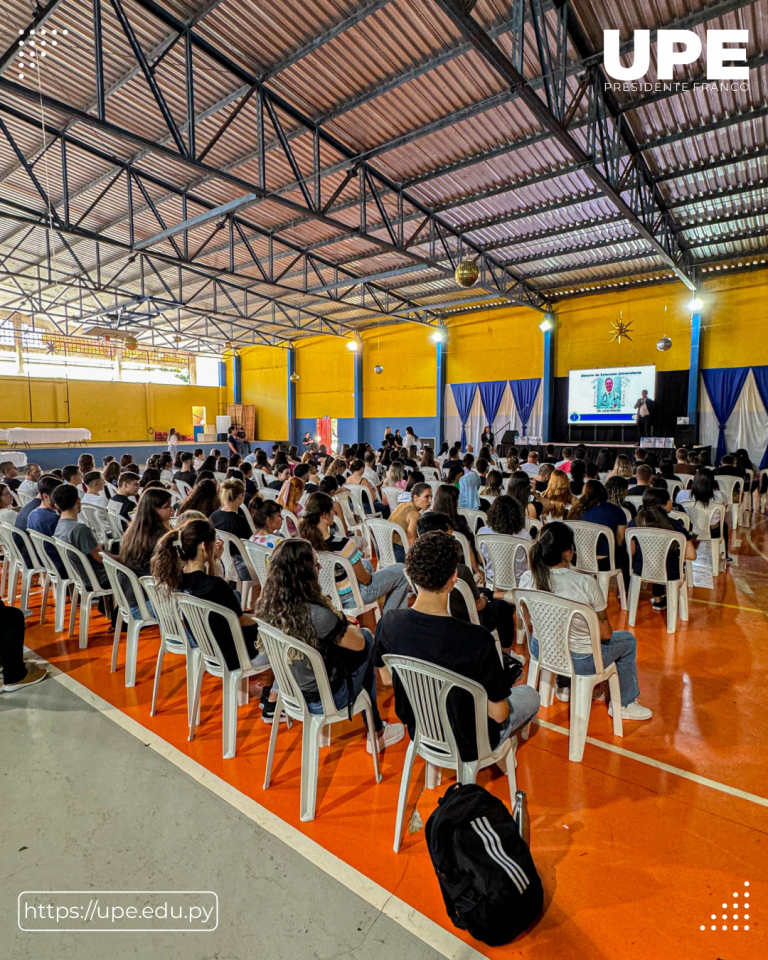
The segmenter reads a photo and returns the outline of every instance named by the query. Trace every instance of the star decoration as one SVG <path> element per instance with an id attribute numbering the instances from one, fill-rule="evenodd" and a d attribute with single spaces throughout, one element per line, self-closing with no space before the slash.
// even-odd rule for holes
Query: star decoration
<path id="1" fill-rule="evenodd" d="M 629 334 L 633 321 L 626 323 L 622 320 L 617 321 L 613 321 L 611 325 L 614 332 L 614 334 L 610 342 L 618 341 L 620 343 L 623 338 L 632 341 L 632 337 Z"/>

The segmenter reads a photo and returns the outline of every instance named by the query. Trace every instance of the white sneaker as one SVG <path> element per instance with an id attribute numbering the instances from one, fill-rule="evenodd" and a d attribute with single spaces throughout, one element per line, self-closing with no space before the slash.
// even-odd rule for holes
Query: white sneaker
<path id="1" fill-rule="evenodd" d="M 393 724 L 385 723 L 383 731 L 383 736 L 377 736 L 377 743 L 378 753 L 387 747 L 393 745 L 403 739 L 405 733 L 405 729 L 403 723 L 395 723 Z M 366 740 L 366 749 L 369 754 L 372 752 L 370 736 Z"/>
<path id="2" fill-rule="evenodd" d="M 570 686 L 559 687 L 558 685 L 555 692 L 555 695 L 558 700 L 562 702 L 570 702 Z"/>
<path id="3" fill-rule="evenodd" d="M 642 721 L 652 719 L 652 711 L 642 705 L 636 700 L 625 706 L 622 706 L 621 716 L 623 720 L 631 720 Z M 613 716 L 612 705 L 609 702 L 608 711 L 610 716 Z"/>

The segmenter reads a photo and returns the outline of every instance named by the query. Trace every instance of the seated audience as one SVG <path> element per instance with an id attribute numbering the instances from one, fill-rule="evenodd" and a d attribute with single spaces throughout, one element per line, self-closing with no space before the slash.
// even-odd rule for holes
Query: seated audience
<path id="1" fill-rule="evenodd" d="M 669 516 L 674 506 L 666 488 L 649 488 L 643 496 L 643 500 L 636 518 L 629 523 L 628 528 L 643 527 L 652 527 L 673 530 L 682 534 L 686 537 L 685 560 L 696 560 L 696 551 L 693 543 L 694 535 L 688 531 L 682 520 Z M 679 580 L 680 560 L 679 549 L 674 544 L 667 553 L 666 564 L 667 576 L 669 580 Z M 667 606 L 666 591 L 663 584 L 653 584 L 651 604 L 655 610 L 665 610 Z M 632 572 L 637 575 L 642 574 L 642 548 L 634 539 L 631 544 L 632 560 Z"/>
<path id="2" fill-rule="evenodd" d="M 54 534 L 55 538 L 71 545 L 90 558 L 92 569 L 101 588 L 109 588 L 109 580 L 101 556 L 102 551 L 91 529 L 77 518 L 81 508 L 77 488 L 64 482 L 53 491 L 52 501 L 59 514 Z M 74 558 L 73 563 L 79 566 L 79 573 L 84 576 L 83 564 Z"/>
<path id="3" fill-rule="evenodd" d="M 685 447 L 681 447 L 676 450 L 676 462 L 674 466 L 674 473 L 678 476 L 682 477 L 688 475 L 693 475 L 696 471 L 695 466 L 688 462 L 689 453 Z"/>
<path id="4" fill-rule="evenodd" d="M 125 519 L 130 519 L 131 515 L 136 508 L 140 477 L 137 473 L 126 472 L 119 475 L 117 483 L 118 493 L 109 500 L 108 511 L 118 514 Z"/>
<path id="5" fill-rule="evenodd" d="M 396 508 L 389 517 L 390 521 L 399 525 L 405 530 L 409 546 L 414 543 L 418 535 L 417 530 L 417 523 L 422 513 L 430 509 L 433 497 L 432 489 L 427 482 L 419 482 L 414 485 L 410 492 L 410 500 L 399 502 Z M 400 542 L 400 534 L 394 534 L 393 547 L 396 560 L 402 564 L 405 560 L 405 545 Z"/>
<path id="6" fill-rule="evenodd" d="M 402 564 L 396 564 L 373 571 L 370 562 L 364 559 L 356 543 L 347 537 L 339 536 L 333 528 L 334 515 L 332 498 L 326 494 L 317 493 L 311 495 L 306 503 L 302 517 L 299 521 L 299 533 L 302 538 L 309 541 L 316 550 L 338 553 L 350 562 L 357 578 L 363 603 L 368 604 L 385 597 L 384 611 L 407 607 L 408 585 Z M 350 607 L 355 604 L 351 585 L 345 572 L 336 567 L 336 586 L 343 606 Z"/>
<path id="7" fill-rule="evenodd" d="M 24 468 L 24 478 L 21 482 L 17 490 L 18 493 L 33 497 L 37 495 L 38 489 L 38 481 L 42 475 L 42 471 L 38 464 L 28 463 Z"/>
<path id="8" fill-rule="evenodd" d="M 609 472 L 612 468 L 614 460 L 613 456 L 608 448 L 601 448 L 598 454 L 596 464 L 598 473 L 598 477 L 603 483 L 607 479 Z"/>
<path id="9" fill-rule="evenodd" d="M 365 464 L 363 460 L 357 459 L 353 459 L 349 466 L 350 474 L 346 481 L 346 486 L 361 486 L 367 489 L 373 504 L 373 510 L 381 515 L 384 519 L 388 519 L 390 515 L 390 509 L 388 505 L 380 501 L 377 496 L 377 489 L 376 485 L 372 485 L 365 477 Z M 367 500 L 364 500 L 364 509 L 366 514 L 371 514 L 371 508 Z"/>
<path id="10" fill-rule="evenodd" d="M 544 462 L 539 468 L 533 483 L 534 492 L 541 494 L 546 490 L 555 467 L 550 463 Z"/>
<path id="11" fill-rule="evenodd" d="M 472 570 L 477 577 L 481 574 L 476 551 L 474 536 L 465 517 L 458 512 L 460 493 L 456 486 L 444 484 L 438 488 L 433 497 L 432 510 L 437 513 L 445 514 L 449 519 L 454 531 L 461 533 L 467 540 L 469 544 Z"/>
<path id="12" fill-rule="evenodd" d="M 570 473 L 570 489 L 574 497 L 580 496 L 583 492 L 586 473 L 586 465 L 584 461 L 579 459 L 575 459 L 571 462 Z"/>
<path id="13" fill-rule="evenodd" d="M 627 524 L 627 518 L 621 507 L 609 501 L 606 488 L 600 481 L 590 480 L 586 482 L 583 495 L 572 506 L 568 515 L 568 521 L 582 521 L 608 527 L 613 532 L 615 545 L 614 558 L 617 567 L 622 570 L 625 587 L 629 586 L 629 562 L 624 544 Z M 601 534 L 597 541 L 596 549 L 599 569 L 606 571 L 610 569 L 609 546 L 607 536 Z"/>
<path id="14" fill-rule="evenodd" d="M 113 494 L 110 489 L 110 485 L 116 488 L 120 474 L 120 467 L 117 461 L 113 459 L 105 465 L 101 473 L 105 484 L 105 494 L 107 499 L 110 500 Z"/>
<path id="15" fill-rule="evenodd" d="M 255 543 L 273 549 L 284 538 L 280 532 L 283 520 L 280 505 L 274 501 L 255 498 L 251 501 L 250 510 L 255 529 L 250 539 Z"/>
<path id="16" fill-rule="evenodd" d="M 723 536 L 726 562 L 730 564 L 731 560 L 729 552 L 729 527 L 727 522 L 729 505 L 725 496 L 717 487 L 717 482 L 711 470 L 707 469 L 699 469 L 694 476 L 691 490 L 682 490 L 677 494 L 676 503 L 684 508 L 685 503 L 693 502 L 707 508 L 715 504 L 722 504 L 722 511 L 714 511 L 710 523 L 711 536 L 716 537 Z"/>
<path id="17" fill-rule="evenodd" d="M 180 463 L 180 469 L 173 474 L 173 482 L 180 480 L 190 486 L 194 485 L 196 477 L 196 473 L 193 467 L 193 455 L 189 452 L 185 452 L 181 454 Z"/>
<path id="18" fill-rule="evenodd" d="M 385 613 L 378 625 L 376 639 L 378 655 L 397 654 L 424 660 L 457 673 L 482 685 L 488 696 L 488 735 L 492 749 L 529 722 L 538 712 L 539 696 L 532 688 L 525 685 L 511 687 L 497 651 L 492 634 L 483 626 L 457 620 L 448 611 L 448 597 L 456 584 L 459 555 L 455 540 L 442 530 L 421 535 L 409 552 L 406 567 L 410 578 L 418 590 L 414 605 L 410 608 Z M 456 742 L 463 760 L 470 761 L 477 758 L 474 702 L 469 694 L 456 690 L 449 697 L 448 710 Z M 394 679 L 395 707 L 397 715 L 405 724 L 412 740 L 415 734 L 414 712 L 396 675 Z"/>
<path id="19" fill-rule="evenodd" d="M 488 472 L 484 486 L 479 490 L 481 501 L 481 509 L 488 510 L 492 504 L 493 500 L 503 494 L 503 479 L 500 470 L 491 469 Z M 487 502 L 487 506 L 483 507 L 483 502 Z"/>
<path id="20" fill-rule="evenodd" d="M 537 476 L 539 469 L 539 456 L 538 452 L 534 450 L 530 450 L 527 457 L 527 461 L 521 465 L 521 469 L 533 477 Z"/>
<path id="21" fill-rule="evenodd" d="M 193 487 L 189 494 L 180 504 L 177 512 L 179 516 L 191 510 L 198 511 L 208 518 L 221 507 L 221 502 L 216 481 L 212 479 L 203 479 Z"/>
<path id="22" fill-rule="evenodd" d="M 220 488 L 221 507 L 210 514 L 210 521 L 216 530 L 222 530 L 235 536 L 242 540 L 248 540 L 251 535 L 251 527 L 239 507 L 244 503 L 245 487 L 241 480 L 231 478 L 224 481 Z M 250 580 L 249 573 L 235 547 L 229 544 L 229 552 L 234 561 L 234 565 L 238 576 L 242 580 Z"/>
<path id="23" fill-rule="evenodd" d="M 16 465 L 11 461 L 0 462 L 0 479 L 15 493 L 20 487 L 22 482 L 19 478 L 19 471 Z"/>
<path id="24" fill-rule="evenodd" d="M 586 604 L 597 613 L 600 629 L 601 650 L 604 667 L 616 662 L 619 679 L 623 720 L 651 720 L 652 712 L 638 702 L 640 692 L 637 679 L 636 658 L 636 639 L 630 632 L 614 631 L 608 616 L 606 601 L 595 579 L 589 575 L 577 572 L 570 567 L 574 552 L 573 531 L 563 522 L 552 522 L 545 526 L 529 554 L 530 571 L 524 574 L 519 585 L 520 589 L 534 589 L 547 592 L 562 598 Z M 570 649 L 575 674 L 586 675 L 595 673 L 590 634 L 583 619 L 575 617 L 571 626 L 570 637 Z M 570 700 L 570 678 L 558 677 L 558 699 Z M 539 647 L 536 637 L 532 635 L 529 643 L 532 656 L 538 657 Z M 529 632 L 531 628 L 526 611 L 525 616 Z"/>
<path id="25" fill-rule="evenodd" d="M 321 589 L 317 574 L 317 557 L 311 545 L 300 538 L 282 541 L 275 549 L 270 560 L 268 577 L 255 608 L 255 616 L 294 638 L 318 650 L 323 658 L 335 705 L 341 711 L 353 705 L 363 689 L 369 694 L 379 751 L 405 737 L 403 724 L 384 724 L 380 718 L 377 701 L 373 638 L 369 631 L 361 628 L 336 611 Z M 313 669 L 304 656 L 297 656 L 291 663 L 291 669 L 307 703 L 309 712 L 315 714 L 323 712 Z"/>
<path id="26" fill-rule="evenodd" d="M 81 496 L 81 504 L 93 506 L 103 509 L 107 509 L 108 501 L 104 492 L 105 488 L 105 484 L 102 475 L 99 471 L 95 470 L 87 473 L 83 476 L 83 481 L 87 491 Z"/>
<path id="27" fill-rule="evenodd" d="M 640 463 L 637 467 L 636 476 L 636 484 L 629 487 L 628 496 L 643 496 L 645 492 L 650 486 L 650 482 L 653 475 L 653 471 L 651 467 L 644 463 Z"/>
<path id="28" fill-rule="evenodd" d="M 4 483 L 0 483 L 0 520 L 9 524 L 15 526 L 17 516 L 19 509 L 15 507 L 13 497 L 9 486 Z"/>
<path id="29" fill-rule="evenodd" d="M 3 683 L 3 693 L 8 694 L 25 689 L 45 679 L 48 675 L 46 668 L 31 661 L 24 661 L 24 654 L 25 615 L 20 609 L 5 605 L 0 597 L 0 661 L 2 665 Z"/>
<path id="30" fill-rule="evenodd" d="M 151 560 L 158 542 L 171 529 L 170 522 L 173 512 L 171 492 L 166 489 L 151 488 L 143 493 L 131 522 L 124 533 L 120 546 L 119 562 L 133 572 L 139 578 L 150 575 Z M 120 581 L 135 615 L 139 615 L 138 605 L 128 578 L 124 574 L 120 574 Z"/>

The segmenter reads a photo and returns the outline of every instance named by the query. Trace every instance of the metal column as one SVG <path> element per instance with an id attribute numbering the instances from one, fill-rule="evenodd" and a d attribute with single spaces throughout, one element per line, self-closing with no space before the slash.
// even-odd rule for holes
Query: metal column
<path id="1" fill-rule="evenodd" d="M 445 408 L 446 370 L 446 356 L 447 342 L 443 340 L 436 343 L 436 447 L 435 454 L 437 455 L 445 439 Z"/>
<path id="2" fill-rule="evenodd" d="M 354 395 L 354 426 L 353 431 L 356 443 L 364 442 L 363 394 L 363 353 L 362 344 L 360 344 L 357 351 L 353 354 L 354 374 L 354 383 L 353 387 Z"/>
<path id="3" fill-rule="evenodd" d="M 292 347 L 287 350 L 287 423 L 289 444 L 296 444 L 296 412 L 297 408 L 296 397 L 296 383 L 293 378 L 296 373 L 296 350 Z"/>
<path id="4" fill-rule="evenodd" d="M 696 443 L 698 439 L 698 415 L 699 381 L 700 352 L 701 340 L 701 315 L 698 310 L 691 315 L 691 337 L 689 371 L 688 398 L 688 414 L 689 422 L 693 427 L 693 439 Z"/>
<path id="5" fill-rule="evenodd" d="M 552 442 L 552 420 L 554 401 L 554 327 L 544 332 L 544 359 L 542 383 L 543 395 L 543 409 L 542 440 L 546 443 Z"/>

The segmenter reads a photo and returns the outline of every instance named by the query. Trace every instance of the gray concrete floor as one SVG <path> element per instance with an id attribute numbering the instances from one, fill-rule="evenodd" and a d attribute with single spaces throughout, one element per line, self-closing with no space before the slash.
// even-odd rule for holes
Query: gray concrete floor
<path id="1" fill-rule="evenodd" d="M 0 882 L 0 954 L 7 960 L 119 960 L 127 956 L 139 960 L 204 960 L 297 960 L 335 958 L 435 960 L 442 956 L 338 883 L 50 678 L 29 691 L 0 696 L 1 769 L 0 774 Z M 219 928 L 211 933 L 25 933 L 17 928 L 17 897 L 23 890 L 145 890 L 214 890 L 219 896 Z"/>

